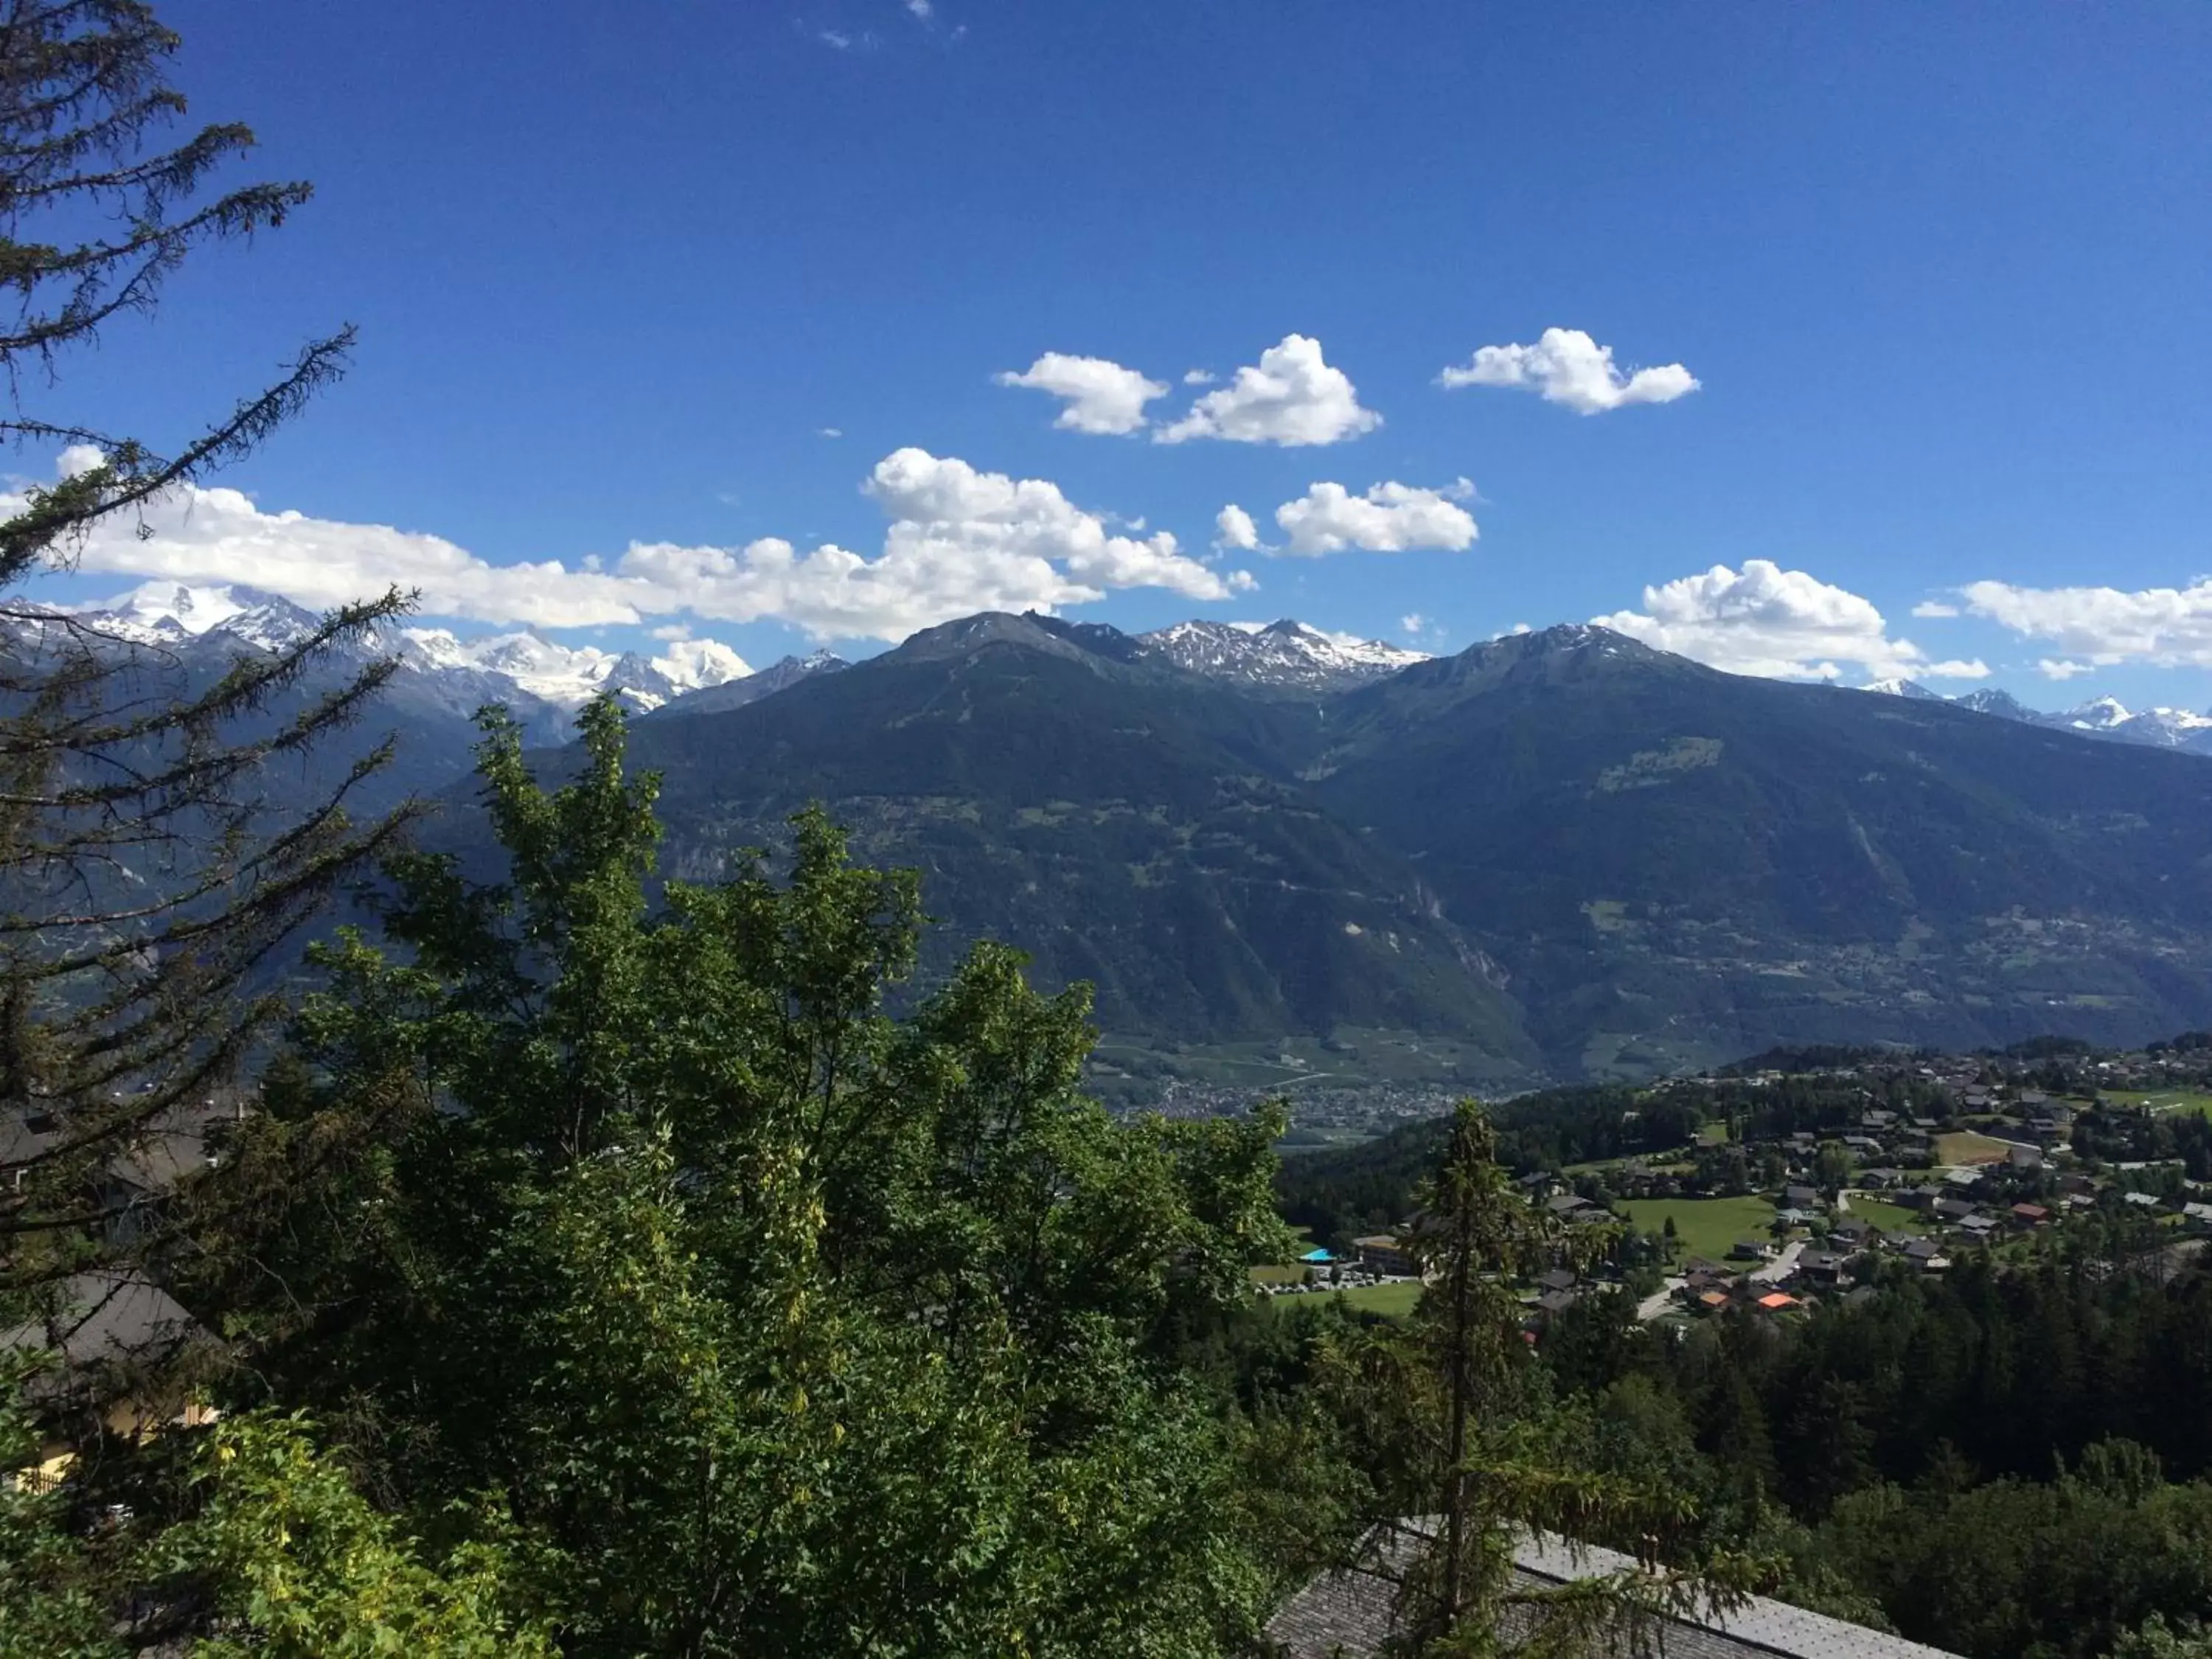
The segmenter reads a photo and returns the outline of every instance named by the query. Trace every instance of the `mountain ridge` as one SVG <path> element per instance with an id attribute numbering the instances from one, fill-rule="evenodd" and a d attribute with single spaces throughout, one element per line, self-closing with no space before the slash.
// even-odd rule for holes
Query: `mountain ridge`
<path id="1" fill-rule="evenodd" d="M 1730 676 L 1591 625 L 1508 636 L 1334 692 L 1285 697 L 1158 662 L 1121 634 L 1042 618 L 965 619 L 904 648 L 736 713 L 689 722 L 685 744 L 645 744 L 638 761 L 662 772 L 676 872 L 711 875 L 724 848 L 776 840 L 779 812 L 813 798 L 856 825 L 866 857 L 918 864 L 953 935 L 989 933 L 1036 949 L 1042 981 L 1093 977 L 1107 1026 L 1182 1043 L 1208 1029 L 1248 1037 L 1273 1018 L 1322 1042 L 1402 1016 L 1412 1034 L 1473 1043 L 1522 1078 L 1646 1073 L 1787 1041 L 1889 1037 L 1971 1046 L 2052 1029 L 2175 1030 L 2212 1014 L 2212 793 L 2198 758 L 2002 719 L 1950 703 Z M 1167 907 L 1113 872 L 1146 866 L 1194 883 L 1193 925 L 1271 985 L 1320 963 L 1294 996 L 1227 975 L 1206 992 L 1184 971 L 1194 939 L 1167 940 Z M 1281 887 L 1334 894 L 1255 907 L 1228 889 L 1319 858 L 1330 875 Z M 1501 1036 L 1495 998 L 1452 1001 L 1477 982 L 1511 1001 L 1516 1029 Z M 1354 893 L 1395 907 L 1371 917 L 1342 909 Z M 1379 975 L 1377 996 L 1359 1000 L 1359 975 Z"/>
<path id="2" fill-rule="evenodd" d="M 2112 1039 L 2212 1024 L 2212 770 L 2187 750 L 2115 738 L 2128 710 L 2074 724 L 2004 718 L 1988 692 L 1961 701 L 1733 677 L 1592 624 L 1517 634 L 1402 665 L 1297 623 L 1229 629 L 1139 634 L 1052 617 L 988 613 L 948 623 L 855 665 L 821 652 L 659 699 L 657 658 L 596 653 L 590 682 L 630 702 L 634 764 L 661 773 L 666 875 L 711 880 L 745 847 L 779 845 L 788 814 L 817 799 L 851 828 L 858 856 L 920 867 L 938 930 L 931 973 L 967 938 L 994 935 L 1032 951 L 1040 984 L 1092 981 L 1103 1026 L 1145 1052 L 1391 1054 L 1452 1085 L 1497 1091 L 1554 1078 L 1646 1075 L 1785 1042 L 1883 1040 L 1966 1048 L 2062 1029 Z M 482 702 L 509 700 L 551 775 L 572 763 L 570 712 L 529 687 L 576 696 L 580 673 L 530 634 L 459 643 L 436 629 L 380 634 L 406 664 L 368 725 L 402 733 L 403 768 L 382 787 L 472 799 L 470 716 Z M 235 590 L 160 593 L 104 623 L 212 674 L 239 648 L 274 648 L 311 617 L 271 596 Z M 482 831 L 473 811 L 451 811 L 434 835 L 459 851 Z"/>

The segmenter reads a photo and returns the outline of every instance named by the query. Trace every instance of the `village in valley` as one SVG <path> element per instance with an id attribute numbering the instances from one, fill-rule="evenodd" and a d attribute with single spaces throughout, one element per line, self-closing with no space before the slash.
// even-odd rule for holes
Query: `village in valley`
<path id="1" fill-rule="evenodd" d="M 1965 1057 L 1811 1049 L 1637 1090 L 1557 1091 L 1496 1109 L 1522 1194 L 1559 1225 L 1558 1264 L 1521 1287 L 1531 1334 L 1594 1297 L 1632 1297 L 1638 1320 L 1682 1324 L 1737 1310 L 1778 1319 L 1803 1318 L 1826 1302 L 1866 1299 L 1903 1277 L 1945 1273 L 1969 1253 L 2024 1263 L 2045 1252 L 2168 1279 L 2212 1238 L 2212 1038 L 2195 1033 L 2139 1051 L 2108 1054 L 2061 1038 Z M 1302 1261 L 1255 1273 L 1265 1296 L 1338 1295 L 1350 1306 L 1394 1317 L 1409 1310 L 1420 1291 L 1417 1205 L 1389 1226 L 1318 1237 Z M 1620 1141 L 1626 1150 L 1581 1158 L 1544 1155 L 1589 1151 L 1590 1139 Z"/>

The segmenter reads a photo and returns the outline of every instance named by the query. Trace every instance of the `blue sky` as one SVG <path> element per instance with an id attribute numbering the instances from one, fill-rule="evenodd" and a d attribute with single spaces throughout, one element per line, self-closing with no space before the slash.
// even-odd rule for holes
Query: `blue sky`
<path id="1" fill-rule="evenodd" d="M 112 592 L 128 574 L 256 580 L 314 604 L 353 571 L 423 580 L 434 611 L 611 646 L 686 627 L 762 662 L 829 635 L 850 654 L 988 595 L 1101 592 L 1069 612 L 1139 629 L 1193 615 L 1306 621 L 1451 650 L 1515 626 L 1605 617 L 1728 667 L 1865 677 L 1948 667 L 2049 706 L 2107 690 L 2131 702 L 2212 703 L 2212 9 L 2200 5 L 1594 3 L 1570 8 L 1268 0 L 544 0 L 530 7 L 177 0 L 194 117 L 250 121 L 265 173 L 313 179 L 317 201 L 278 233 L 185 270 L 154 325 L 123 325 L 37 405 L 163 441 L 201 424 L 308 335 L 349 319 L 362 330 L 356 371 L 299 423 L 150 541 L 99 549 L 72 588 Z M 1050 392 L 994 382 L 1050 354 L 1099 360 L 1166 388 L 1134 409 L 1107 398 L 1071 430 Z M 1213 434 L 1159 441 L 1290 336 L 1304 386 L 1285 404 L 1216 404 Z M 1484 347 L 1539 346 L 1548 328 L 1586 334 L 1619 373 L 1493 354 L 1479 385 L 1437 384 Z M 1638 367 L 1677 371 L 1644 401 L 1582 414 Z M 1255 547 L 1214 549 L 1230 502 L 1250 514 Z"/>

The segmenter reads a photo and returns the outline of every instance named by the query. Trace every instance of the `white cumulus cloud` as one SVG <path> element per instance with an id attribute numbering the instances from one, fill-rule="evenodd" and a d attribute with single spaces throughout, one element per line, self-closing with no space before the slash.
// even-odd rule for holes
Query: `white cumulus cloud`
<path id="1" fill-rule="evenodd" d="M 1360 406 L 1354 385 L 1341 370 L 1327 363 L 1320 341 L 1294 333 L 1262 352 L 1258 365 L 1240 367 L 1231 382 L 1200 397 L 1183 417 L 1153 432 L 1156 442 L 1174 443 L 1204 438 L 1290 447 L 1328 445 L 1357 436 L 1381 425 L 1381 416 Z"/>
<path id="2" fill-rule="evenodd" d="M 1212 372 L 1201 368 L 1192 368 L 1185 372 L 1181 378 L 1182 384 L 1188 386 L 1202 386 L 1214 384 L 1218 378 Z"/>
<path id="3" fill-rule="evenodd" d="M 2038 671 L 2050 679 L 2062 682 L 2094 672 L 2094 665 L 2084 662 L 2045 658 L 2037 663 Z"/>
<path id="4" fill-rule="evenodd" d="M 896 641 L 919 629 L 981 610 L 1047 610 L 1096 601 L 1116 588 L 1159 587 L 1194 600 L 1218 600 L 1257 586 L 1249 571 L 1221 571 L 1183 553 L 1171 533 L 1115 534 L 1105 515 L 1075 507 L 1053 483 L 979 471 L 963 460 L 905 447 L 878 462 L 863 487 L 889 519 L 881 550 L 873 558 L 828 543 L 803 553 L 785 539 L 767 537 L 735 548 L 635 542 L 606 568 L 575 568 L 554 560 L 496 565 L 437 535 L 264 510 L 236 489 L 187 488 L 146 508 L 143 538 L 131 523 L 99 527 L 78 553 L 78 568 L 194 582 L 241 583 L 276 592 L 311 608 L 326 609 L 395 586 L 419 590 L 426 615 L 554 629 L 688 618 L 731 622 L 781 619 L 818 638 L 871 637 Z M 23 496 L 0 495 L 0 514 L 21 511 Z"/>
<path id="5" fill-rule="evenodd" d="M 2064 655 L 2042 665 L 2051 674 L 2054 665 L 2071 672 L 2130 661 L 2164 666 L 2212 666 L 2212 579 L 2198 578 L 2186 586 L 2123 590 L 2107 586 L 2031 587 L 1993 580 L 1973 582 L 1958 590 L 1967 611 L 2022 636 L 2050 643 Z"/>
<path id="6" fill-rule="evenodd" d="M 1553 327 L 1545 330 L 1535 345 L 1493 345 L 1479 348 L 1468 365 L 1443 368 L 1437 380 L 1446 388 L 1477 386 L 1528 389 L 1584 415 L 1601 413 L 1632 404 L 1668 403 L 1698 389 L 1700 383 L 1680 363 L 1623 372 L 1613 363 L 1612 348 L 1599 345 L 1587 331 Z"/>
<path id="7" fill-rule="evenodd" d="M 1891 636 L 1881 611 L 1863 597 L 1764 559 L 1749 559 L 1737 570 L 1718 563 L 1707 571 L 1644 588 L 1643 610 L 1594 617 L 1594 623 L 1730 672 L 1777 678 L 1833 680 L 1854 667 L 1866 678 L 1982 678 L 1989 669 L 1978 661 L 1934 661 L 1911 641 Z"/>
<path id="8" fill-rule="evenodd" d="M 1215 548 L 1226 550 L 1256 551 L 1261 550 L 1256 526 L 1249 514 L 1234 502 L 1224 506 L 1216 516 Z"/>
<path id="9" fill-rule="evenodd" d="M 830 544 L 801 555 L 788 543 L 772 538 L 738 549 L 640 544 L 624 554 L 619 568 L 701 617 L 737 622 L 775 617 L 819 637 L 902 638 L 919 629 L 981 610 L 1044 610 L 1091 602 L 1116 588 L 1158 586 L 1194 599 L 1218 599 L 1255 586 L 1248 572 L 1220 573 L 1182 553 L 1169 532 L 1139 538 L 1109 533 L 1103 515 L 1077 508 L 1052 483 L 978 471 L 963 460 L 908 447 L 879 461 L 864 488 L 891 520 L 880 556 L 872 560 Z"/>
<path id="10" fill-rule="evenodd" d="M 1928 600 L 1915 605 L 1911 611 L 1913 617 L 1926 619 L 1946 619 L 1957 617 L 1960 613 L 1957 606 L 1940 601 Z"/>
<path id="11" fill-rule="evenodd" d="M 1474 517 L 1459 502 L 1473 495 L 1473 484 L 1462 478 L 1440 489 L 1419 488 L 1394 482 L 1379 483 L 1356 496 L 1338 483 L 1317 482 L 1304 495 L 1278 507 L 1274 517 L 1286 538 L 1281 551 L 1293 556 L 1319 556 L 1347 550 L 1395 552 L 1421 549 L 1465 550 L 1480 535 Z"/>
<path id="12" fill-rule="evenodd" d="M 1169 386 L 1107 359 L 1048 352 L 1039 356 L 1025 372 L 1004 371 L 993 377 L 1000 386 L 1041 390 L 1063 400 L 1064 405 L 1055 421 L 1055 427 L 1091 434 L 1121 434 L 1133 432 L 1146 426 L 1145 404 L 1168 394 Z"/>

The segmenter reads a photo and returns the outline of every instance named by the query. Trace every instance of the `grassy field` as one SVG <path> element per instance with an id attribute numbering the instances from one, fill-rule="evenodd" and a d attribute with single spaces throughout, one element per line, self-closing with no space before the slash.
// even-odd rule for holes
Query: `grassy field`
<path id="1" fill-rule="evenodd" d="M 1411 1312 L 1419 1300 L 1423 1287 L 1419 1282 L 1410 1280 L 1373 1285 L 1358 1286 L 1333 1293 L 1347 1306 L 1400 1319 Z"/>
<path id="2" fill-rule="evenodd" d="M 2159 1111 L 2185 1111 L 2212 1117 L 2212 1095 L 2184 1090 L 2122 1091 L 2104 1091 L 2104 1097 L 2116 1105 L 2132 1106 L 2148 1105 Z"/>
<path id="3" fill-rule="evenodd" d="M 1886 1232 L 1919 1234 L 1925 1232 L 1925 1223 L 1917 1212 L 1901 1206 L 1855 1194 L 1850 1200 L 1850 1214 L 1863 1219 Z"/>
<path id="4" fill-rule="evenodd" d="M 1723 1261 L 1738 1239 L 1767 1237 L 1775 1208 L 1764 1199 L 1748 1196 L 1721 1199 L 1658 1199 L 1624 1200 L 1619 1206 L 1641 1231 L 1661 1232 L 1666 1218 L 1673 1216 L 1686 1253 Z"/>
<path id="5" fill-rule="evenodd" d="M 1340 1299 L 1346 1307 L 1369 1311 L 1391 1318 L 1401 1318 L 1410 1313 L 1418 1301 L 1422 1287 L 1418 1282 L 1409 1280 L 1371 1285 L 1363 1285 L 1332 1292 L 1316 1292 L 1300 1297 L 1267 1297 L 1265 1304 L 1272 1308 L 1289 1308 L 1321 1301 L 1328 1295 Z"/>
<path id="6" fill-rule="evenodd" d="M 1935 1140 L 1936 1157 L 1939 1164 L 1952 1166 L 1984 1164 L 2003 1161 L 2009 1155 L 2007 1143 L 1968 1130 L 1939 1134 Z"/>

